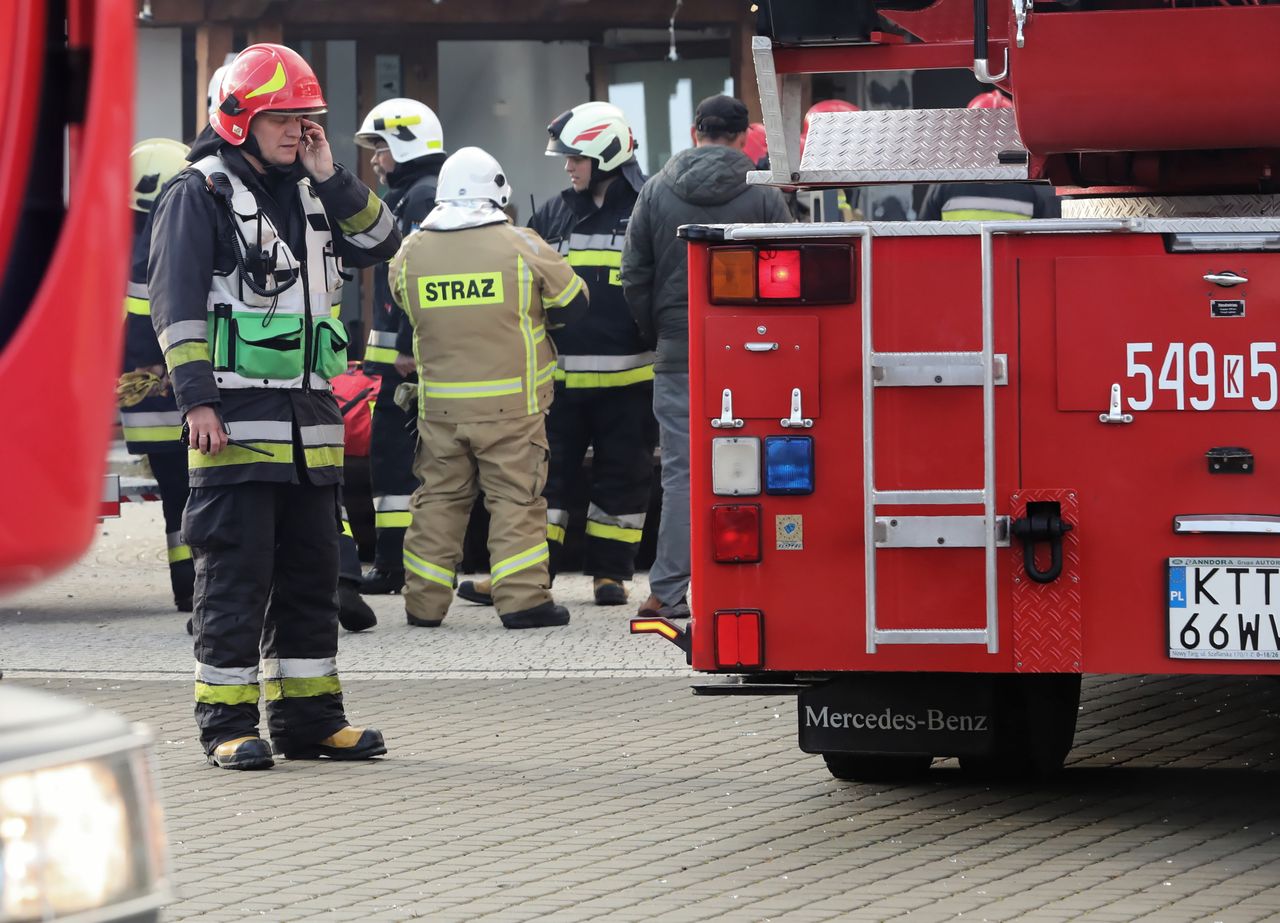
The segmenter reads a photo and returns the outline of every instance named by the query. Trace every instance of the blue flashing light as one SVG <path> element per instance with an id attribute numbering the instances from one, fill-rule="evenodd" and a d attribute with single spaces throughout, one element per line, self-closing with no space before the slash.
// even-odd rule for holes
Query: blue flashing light
<path id="1" fill-rule="evenodd" d="M 814 466 L 813 439 L 809 436 L 768 436 L 765 440 L 765 455 L 766 493 L 776 495 L 803 495 L 812 493 L 814 489 Z"/>

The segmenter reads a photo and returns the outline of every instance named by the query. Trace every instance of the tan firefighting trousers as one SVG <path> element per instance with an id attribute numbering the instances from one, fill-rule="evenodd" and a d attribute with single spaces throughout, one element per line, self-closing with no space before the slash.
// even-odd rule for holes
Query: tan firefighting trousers
<path id="1" fill-rule="evenodd" d="M 418 420 L 419 443 L 413 469 L 421 484 L 410 500 L 412 519 L 404 537 L 405 586 L 403 592 L 407 614 L 427 621 L 442 620 L 452 600 L 456 568 L 461 560 L 464 535 L 477 491 L 482 488 L 490 518 L 488 543 L 494 604 L 501 615 L 533 608 L 551 600 L 546 533 L 546 503 L 541 495 L 547 478 L 548 450 L 543 412 L 507 420 L 449 423 L 436 420 Z"/>

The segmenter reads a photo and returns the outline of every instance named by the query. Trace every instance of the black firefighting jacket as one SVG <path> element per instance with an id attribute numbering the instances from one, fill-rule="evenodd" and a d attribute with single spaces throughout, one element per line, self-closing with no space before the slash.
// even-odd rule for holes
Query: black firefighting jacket
<path id="1" fill-rule="evenodd" d="M 619 387 L 652 380 L 654 354 L 645 348 L 622 292 L 620 274 L 622 249 L 631 212 L 645 179 L 634 163 L 626 166 L 606 191 L 602 205 L 597 209 L 590 190 L 579 193 L 570 188 L 541 205 L 528 225 L 559 251 L 589 287 L 590 307 L 583 319 L 551 333 L 559 355 L 556 379 L 569 388 Z"/>

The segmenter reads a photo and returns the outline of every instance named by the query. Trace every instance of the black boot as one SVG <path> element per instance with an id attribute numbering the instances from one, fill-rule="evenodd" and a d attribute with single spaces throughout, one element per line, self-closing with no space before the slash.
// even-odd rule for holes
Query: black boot
<path id="1" fill-rule="evenodd" d="M 455 594 L 460 598 L 484 606 L 490 606 L 494 605 L 491 590 L 491 582 L 487 580 L 464 580 L 459 585 Z"/>
<path id="2" fill-rule="evenodd" d="M 602 606 L 624 605 L 627 600 L 627 590 L 622 581 L 605 577 L 596 577 L 594 580 L 593 591 L 596 604 Z"/>
<path id="3" fill-rule="evenodd" d="M 360 582 L 359 591 L 364 594 L 373 595 L 395 594 L 402 591 L 405 580 L 404 569 L 386 570 L 375 564 L 362 577 Z"/>
<path id="4" fill-rule="evenodd" d="M 568 624 L 570 620 L 570 614 L 566 608 L 550 601 L 533 608 L 519 611 L 514 613 L 500 614 L 501 621 L 505 628 L 512 629 L 521 629 L 560 626 Z"/>
<path id="5" fill-rule="evenodd" d="M 270 744 L 256 736 L 247 736 L 223 742 L 207 755 L 208 762 L 219 768 L 241 770 L 258 770 L 271 768 L 274 764 Z"/>
<path id="6" fill-rule="evenodd" d="M 311 745 L 298 745 L 281 741 L 277 751 L 287 759 L 319 759 L 323 757 L 335 760 L 364 760 L 383 755 L 387 752 L 384 740 L 380 732 L 370 728 L 355 728 L 348 725 L 324 740 Z"/>
<path id="7" fill-rule="evenodd" d="M 377 622 L 376 616 L 370 607 L 362 598 L 353 579 L 349 580 L 339 580 L 338 597 L 338 619 L 341 626 L 350 632 L 359 632 L 374 627 Z"/>

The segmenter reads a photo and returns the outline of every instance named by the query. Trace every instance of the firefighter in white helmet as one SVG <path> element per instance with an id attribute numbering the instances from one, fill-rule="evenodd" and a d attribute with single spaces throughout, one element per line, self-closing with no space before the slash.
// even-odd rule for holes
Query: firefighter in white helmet
<path id="1" fill-rule="evenodd" d="M 551 456 L 545 495 L 551 575 L 557 571 L 569 522 L 569 507 L 588 447 L 593 451 L 591 489 L 585 527 L 583 572 L 594 578 L 594 599 L 599 606 L 625 603 L 649 504 L 657 431 L 652 409 L 653 353 L 645 348 L 622 293 L 619 271 L 627 223 L 644 179 L 636 160 L 634 135 L 622 111 L 607 102 L 587 102 L 561 114 L 548 125 L 547 156 L 563 158 L 570 186 L 538 208 L 529 225 L 563 254 L 588 286 L 592 307 L 582 321 L 551 333 L 558 355 L 554 402 L 546 423 Z M 490 587 L 485 581 L 463 581 L 458 595 L 475 602 L 488 602 Z"/>
<path id="2" fill-rule="evenodd" d="M 374 268 L 373 320 L 364 355 L 364 371 L 381 376 L 370 439 L 370 467 L 376 539 L 373 567 L 362 576 L 361 592 L 373 594 L 398 593 L 404 585 L 402 558 L 403 538 L 410 519 L 409 500 L 418 483 L 412 471 L 416 441 L 414 418 L 398 407 L 393 399 L 397 385 L 413 373 L 412 330 L 407 317 L 393 302 L 385 263 Z M 372 151 L 370 165 L 389 189 L 383 200 L 397 222 L 401 233 L 407 237 L 434 207 L 438 176 L 446 155 L 441 124 L 433 110 L 417 100 L 398 98 L 379 103 L 367 114 L 355 137 L 358 145 Z"/>
<path id="3" fill-rule="evenodd" d="M 390 262 L 393 296 L 412 322 L 418 379 L 418 446 L 414 472 L 421 482 L 411 500 L 412 520 L 404 539 L 405 607 L 410 626 L 439 627 L 451 603 L 466 527 L 478 490 L 483 490 L 490 517 L 489 546 L 493 592 L 501 622 L 511 630 L 568 624 L 569 612 L 551 599 L 545 505 L 542 494 L 547 472 L 545 413 L 552 400 L 556 353 L 547 333 L 586 310 L 586 287 L 566 261 L 531 230 L 513 228 L 504 212 L 512 193 L 499 162 L 480 148 L 465 147 L 450 157 L 440 172 L 436 207 Z"/>
<path id="4" fill-rule="evenodd" d="M 193 607 L 194 573 L 191 551 L 181 538 L 181 519 L 188 495 L 186 451 L 180 442 L 182 420 L 164 367 L 164 357 L 152 326 L 147 281 L 151 210 L 162 188 L 187 166 L 187 146 L 172 139 L 152 138 L 138 142 L 131 151 L 131 178 L 130 207 L 134 210 L 133 249 L 126 297 L 124 370 L 117 387 L 122 429 L 129 453 L 146 456 L 160 494 L 165 525 L 170 582 L 176 609 L 190 613 Z"/>

